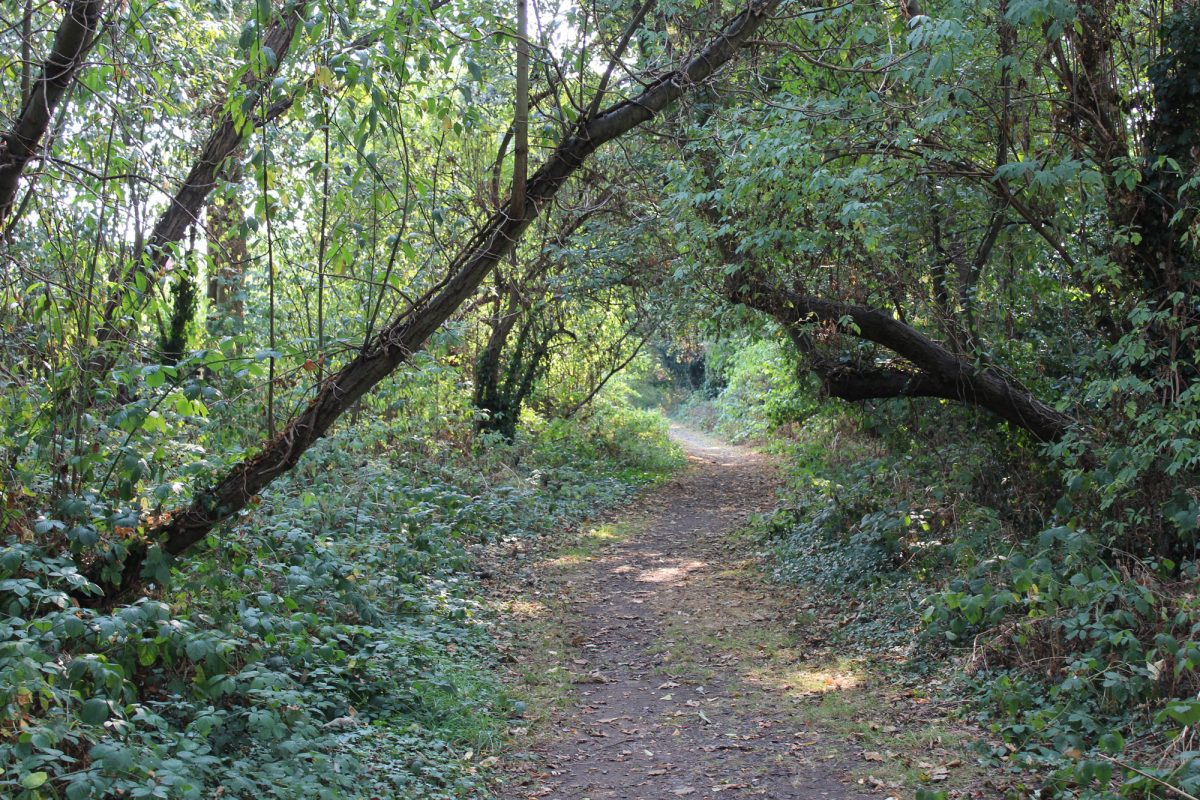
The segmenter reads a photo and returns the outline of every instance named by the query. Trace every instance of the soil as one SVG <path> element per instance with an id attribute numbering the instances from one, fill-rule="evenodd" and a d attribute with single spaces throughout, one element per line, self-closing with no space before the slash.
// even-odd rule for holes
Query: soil
<path id="1" fill-rule="evenodd" d="M 526 737 L 525 765 L 511 773 L 499 795 L 506 800 L 557 798 L 564 800 L 673 800 L 677 798 L 881 798 L 883 782 L 867 783 L 854 770 L 863 765 L 864 749 L 848 737 L 824 731 L 796 710 L 815 697 L 851 686 L 854 676 L 826 670 L 782 674 L 773 658 L 796 622 L 780 591 L 752 567 L 753 556 L 734 535 L 753 513 L 772 509 L 779 481 L 768 456 L 675 426 L 671 434 L 683 447 L 691 464 L 679 477 L 654 489 L 620 516 L 618 541 L 578 557 L 557 558 L 538 565 L 537 599 L 555 598 L 559 610 L 518 648 L 515 658 L 528 675 L 562 675 L 557 698 L 541 696 L 551 709 Z M 561 641 L 564 650 L 547 649 L 546 641 Z M 803 669 L 805 656 L 801 651 L 792 659 Z"/>

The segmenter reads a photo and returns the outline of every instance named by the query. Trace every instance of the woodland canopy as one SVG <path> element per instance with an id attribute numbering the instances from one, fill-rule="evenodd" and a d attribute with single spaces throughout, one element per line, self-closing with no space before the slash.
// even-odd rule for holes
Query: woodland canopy
<path id="1" fill-rule="evenodd" d="M 819 408 L 853 416 L 883 438 L 931 455 L 953 441 L 975 453 L 973 491 L 1005 496 L 994 548 L 1058 550 L 1036 579 L 974 575 L 927 614 L 952 646 L 1010 619 L 1085 617 L 1078 658 L 1035 673 L 1040 686 L 1087 681 L 1088 721 L 1041 736 L 1053 714 L 1010 736 L 1057 753 L 1114 747 L 1107 708 L 1141 708 L 1141 731 L 1200 723 L 1193 595 L 1200 516 L 1200 246 L 1200 6 L 1189 0 L 968 0 L 684 2 L 377 0 L 6 0 L 0 24 L 0 524 L 7 539 L 0 554 L 0 785 L 30 796 L 101 797 L 154 784 L 158 796 L 207 796 L 205 786 L 300 797 L 310 779 L 338 784 L 318 741 L 344 704 L 417 691 L 344 665 L 367 642 L 434 642 L 442 628 L 405 628 L 413 614 L 458 620 L 429 585 L 471 572 L 463 543 L 547 514 L 540 494 L 483 505 L 478 463 L 453 478 L 438 465 L 471 455 L 494 473 L 537 434 L 529 463 L 576 470 L 608 458 L 573 439 L 586 427 L 628 449 L 642 423 L 608 418 L 655 375 L 711 396 L 736 388 L 713 354 L 769 341 L 786 362 L 770 424 L 799 426 Z M 395 494 L 411 520 L 329 509 L 340 484 Z M 1200 767 L 1178 754 L 1155 774 L 1195 793 Z M 1078 590 L 1045 613 L 1029 608 L 1049 580 Z M 312 756 L 297 774 L 255 773 L 284 751 Z M 386 546 L 356 533 L 375 524 L 415 536 Z M 766 376 L 770 365 L 743 357 L 740 374 Z M 407 453 L 404 469 L 376 463 L 378 453 Z M 1136 585 L 1160 598 L 1140 609 Z M 1099 589 L 1100 573 L 1129 579 Z"/>

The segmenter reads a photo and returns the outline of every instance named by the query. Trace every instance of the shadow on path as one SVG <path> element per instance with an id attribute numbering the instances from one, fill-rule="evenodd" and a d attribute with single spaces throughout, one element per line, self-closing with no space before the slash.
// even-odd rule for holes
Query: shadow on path
<path id="1" fill-rule="evenodd" d="M 845 746 L 802 724 L 788 711 L 788 687 L 752 679 L 746 672 L 746 659 L 769 649 L 782 626 L 775 588 L 746 566 L 748 554 L 729 537 L 752 513 L 772 509 L 778 480 L 767 456 L 673 425 L 671 435 L 685 450 L 691 465 L 679 477 L 650 492 L 621 519 L 633 532 L 628 539 L 561 569 L 557 578 L 574 600 L 566 622 L 574 633 L 571 669 L 575 674 L 572 703 L 539 734 L 530 772 L 512 777 L 502 796 L 508 800 L 555 797 L 564 800 L 667 800 L 680 797 L 837 799 L 852 800 L 871 796 L 847 782 Z"/>

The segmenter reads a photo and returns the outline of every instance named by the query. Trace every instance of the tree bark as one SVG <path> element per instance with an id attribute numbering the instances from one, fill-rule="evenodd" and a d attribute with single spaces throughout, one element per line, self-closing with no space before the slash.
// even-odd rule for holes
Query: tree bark
<path id="1" fill-rule="evenodd" d="M 242 298 L 246 266 L 249 262 L 249 254 L 246 241 L 241 230 L 241 210 L 237 193 L 233 192 L 210 203 L 207 212 L 209 247 L 208 281 L 206 294 L 209 302 L 206 324 L 209 335 L 215 338 L 228 334 L 240 334 L 243 329 L 244 304 Z M 230 176 L 231 181 L 237 182 L 240 172 L 236 169 Z"/>
<path id="2" fill-rule="evenodd" d="M 831 396 L 853 401 L 897 397 L 933 397 L 947 399 L 984 408 L 1045 442 L 1058 441 L 1075 422 L 1069 415 L 1052 408 L 994 369 L 976 367 L 892 315 L 876 309 L 809 296 L 758 281 L 746 283 L 744 275 L 732 277 L 727 288 L 729 298 L 767 314 L 793 332 L 815 322 L 835 325 L 840 332 L 877 344 L 908 360 L 916 370 L 871 366 L 859 368 L 815 361 L 814 367 Z"/>
<path id="3" fill-rule="evenodd" d="M 521 407 L 533 386 L 514 394 L 511 387 L 525 385 L 525 381 L 511 379 L 521 369 L 519 365 L 505 364 L 504 353 L 513 329 L 525 318 L 519 345 L 511 355 L 509 360 L 524 361 L 529 337 L 533 329 L 528 327 L 535 314 L 534 303 L 523 298 L 544 297 L 550 288 L 543 279 L 558 262 L 543 242 L 534 261 L 522 272 L 514 252 L 512 272 L 503 280 L 497 272 L 496 288 L 497 296 L 492 303 L 494 310 L 486 322 L 490 330 L 486 343 L 475 362 L 473 404 L 488 414 L 477 426 L 480 431 L 498 431 L 511 440 L 515 433 Z M 572 216 L 560 221 L 561 226 L 553 236 L 561 246 L 592 217 L 606 208 L 611 197 L 606 191 L 597 203 L 585 206 Z M 546 332 L 548 337 L 534 336 L 539 361 L 545 356 L 552 341 L 559 333 Z M 540 367 L 535 363 L 535 369 L 529 373 L 530 381 L 537 377 Z"/>
<path id="4" fill-rule="evenodd" d="M 104 304 L 103 321 L 96 338 L 102 345 L 114 341 L 121 331 L 117 316 L 123 297 L 133 278 L 139 274 L 144 277 L 147 291 L 137 291 L 138 300 L 148 292 L 148 288 L 163 272 L 169 259 L 171 246 L 180 242 L 188 227 L 198 223 L 200 214 L 227 163 L 254 129 L 254 116 L 265 94 L 284 63 L 309 0 L 297 0 L 293 6 L 286 7 L 271 25 L 263 39 L 263 47 L 275 53 L 275 63 L 259 76 L 247 73 L 242 82 L 250 101 L 242 110 L 243 120 L 241 125 L 228 110 L 220 115 L 198 158 L 153 228 L 145 250 L 148 260 L 137 253 L 129 276 L 119 280 L 113 294 Z"/>
<path id="5" fill-rule="evenodd" d="M 514 151 L 514 168 L 511 198 L 512 209 L 515 216 L 524 216 L 525 206 L 528 160 L 529 61 L 528 20 L 528 0 L 517 0 L 516 85 L 516 99 L 513 130 L 515 142 Z"/>
<path id="6" fill-rule="evenodd" d="M 502 430 L 502 417 L 507 411 L 501 389 L 501 376 L 503 369 L 503 355 L 508 339 L 522 312 L 517 290 L 509 286 L 503 297 L 496 300 L 495 313 L 488 323 L 491 329 L 486 343 L 476 362 L 474 372 L 474 390 L 473 403 L 476 408 L 487 413 L 487 417 L 479 422 L 479 430 Z"/>
<path id="7" fill-rule="evenodd" d="M 1049 406 L 994 369 L 977 367 L 890 313 L 851 303 L 830 300 L 796 292 L 766 281 L 759 271 L 748 265 L 729 232 L 717 235 L 713 241 L 724 262 L 737 268 L 724 280 L 723 292 L 728 300 L 767 314 L 784 327 L 822 381 L 824 390 L 831 396 L 853 401 L 899 397 L 933 397 L 953 400 L 986 409 L 1047 443 L 1061 439 L 1074 422 L 1073 418 Z M 806 344 L 806 327 L 814 322 L 834 325 L 840 333 L 875 343 L 908 360 L 915 369 L 846 366 L 821 359 Z M 702 204 L 698 212 L 717 230 L 723 226 L 718 210 L 710 204 Z M 717 176 L 711 160 L 702 159 L 701 164 L 711 190 L 717 187 Z"/>
<path id="8" fill-rule="evenodd" d="M 95 40 L 104 5 L 103 0 L 72 0 L 67 4 L 49 54 L 42 65 L 40 74 L 25 97 L 21 111 L 12 127 L 0 137 L 0 229 L 10 214 L 24 169 L 37 152 L 41 141 L 59 104 L 63 99 Z"/>
<path id="9" fill-rule="evenodd" d="M 215 526 L 239 512 L 268 484 L 294 467 L 304 452 L 326 433 L 341 414 L 411 357 L 475 290 L 501 259 L 511 252 L 537 214 L 550 202 L 570 176 L 602 145 L 629 132 L 708 79 L 748 44 L 780 0 L 752 0 L 744 11 L 732 19 L 713 40 L 685 64 L 649 83 L 641 93 L 582 121 L 528 180 L 526 214 L 515 217 L 508 205 L 493 216 L 449 265 L 449 276 L 436 293 L 390 320 L 360 353 L 320 385 L 314 399 L 271 440 L 264 442 L 259 452 L 234 466 L 220 481 L 196 494 L 191 504 L 165 515 L 163 521 L 146 529 L 146 541 L 155 542 L 166 554 L 179 555 L 205 537 Z M 137 582 L 149 548 L 141 541 L 130 542 L 125 560 L 115 574 L 101 567 L 89 571 L 89 576 L 101 586 L 104 595 L 92 603 L 111 603 L 119 586 Z"/>

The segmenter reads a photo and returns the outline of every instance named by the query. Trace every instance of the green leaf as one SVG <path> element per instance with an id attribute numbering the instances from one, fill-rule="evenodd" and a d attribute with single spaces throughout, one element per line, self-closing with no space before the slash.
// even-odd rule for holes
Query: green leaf
<path id="1" fill-rule="evenodd" d="M 147 551 L 142 570 L 142 576 L 150 579 L 163 586 L 169 583 L 170 575 L 170 558 L 159 545 L 153 545 Z"/>
<path id="2" fill-rule="evenodd" d="M 107 721 L 109 714 L 109 702 L 103 698 L 91 698 L 84 703 L 81 710 L 80 715 L 81 720 L 87 724 L 92 725 L 100 725 Z"/>
<path id="3" fill-rule="evenodd" d="M 253 20 L 249 20 L 243 27 L 238 42 L 239 49 L 244 50 L 248 50 L 256 40 L 257 23 Z"/>
<path id="4" fill-rule="evenodd" d="M 25 776 L 20 782 L 21 786 L 26 789 L 35 789 L 46 783 L 49 777 L 47 772 L 43 771 L 38 771 Z"/>
<path id="5" fill-rule="evenodd" d="M 1186 726 L 1193 726 L 1200 722 L 1200 701 L 1195 700 L 1174 701 L 1166 707 L 1165 711 L 1167 715 L 1176 721 Z"/>

